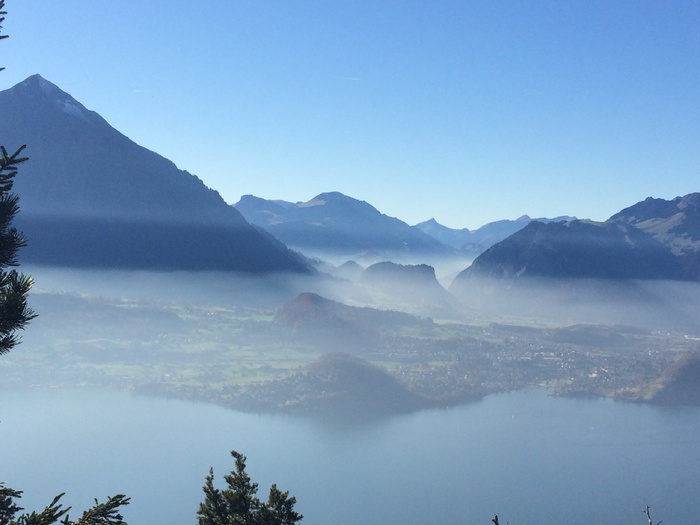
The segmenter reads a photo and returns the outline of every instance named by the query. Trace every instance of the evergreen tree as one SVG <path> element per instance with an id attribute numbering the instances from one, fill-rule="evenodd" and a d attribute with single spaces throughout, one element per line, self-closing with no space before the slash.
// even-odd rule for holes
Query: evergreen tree
<path id="1" fill-rule="evenodd" d="M 268 501 L 261 510 L 259 523 L 266 525 L 293 525 L 302 520 L 303 516 L 293 510 L 296 500 L 295 496 L 289 497 L 289 491 L 282 492 L 278 490 L 276 484 L 273 484 L 270 489 Z"/>
<path id="2" fill-rule="evenodd" d="M 231 454 L 235 460 L 235 469 L 223 478 L 229 487 L 222 490 L 214 487 L 214 474 L 212 468 L 206 478 L 204 488 L 205 498 L 198 511 L 198 525 L 294 525 L 300 522 L 304 516 L 295 512 L 293 508 L 296 503 L 296 497 L 289 497 L 289 492 L 282 492 L 273 484 L 270 489 L 269 497 L 266 503 L 261 502 L 257 496 L 258 484 L 253 482 L 245 471 L 247 457 L 233 450 Z"/>
<path id="3" fill-rule="evenodd" d="M 22 146 L 10 155 L 4 146 L 0 146 L 0 354 L 8 353 L 19 341 L 15 331 L 22 328 L 36 315 L 27 305 L 27 295 L 32 284 L 32 278 L 22 274 L 13 269 L 7 269 L 18 265 L 17 253 L 20 248 L 26 245 L 26 238 L 11 225 L 13 219 L 19 211 L 18 196 L 12 193 L 13 182 L 18 170 L 18 165 L 28 159 L 20 155 L 26 146 Z M 4 20 L 4 0 L 0 0 L 0 29 Z M 0 35 L 0 39 L 4 39 L 8 35 Z"/>

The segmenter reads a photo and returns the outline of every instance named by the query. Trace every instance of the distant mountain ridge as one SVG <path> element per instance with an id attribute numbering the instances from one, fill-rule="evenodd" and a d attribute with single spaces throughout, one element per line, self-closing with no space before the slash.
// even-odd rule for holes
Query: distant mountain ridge
<path id="1" fill-rule="evenodd" d="M 418 228 L 447 245 L 456 248 L 465 253 L 476 256 L 495 244 L 505 239 L 523 228 L 534 220 L 545 223 L 552 222 L 561 222 L 575 220 L 575 217 L 563 216 L 552 218 L 544 218 L 532 219 L 526 214 L 514 220 L 501 220 L 488 223 L 475 230 L 464 229 L 452 229 L 438 223 L 434 218 L 414 226 Z"/>
<path id="2" fill-rule="evenodd" d="M 21 167 L 14 189 L 20 196 L 21 211 L 15 224 L 29 237 L 29 246 L 21 253 L 22 261 L 67 266 L 158 269 L 209 269 L 254 272 L 309 272 L 309 267 L 303 259 L 267 234 L 254 228 L 215 191 L 205 186 L 199 178 L 179 169 L 170 161 L 138 145 L 110 126 L 104 119 L 40 76 L 34 75 L 10 89 L 0 92 L 0 135 L 8 150 L 27 143 L 26 155 L 31 159 Z"/>
<path id="3" fill-rule="evenodd" d="M 326 192 L 318 195 L 306 202 L 293 203 L 267 200 L 245 194 L 235 206 L 249 222 L 264 228 L 287 245 L 305 252 L 319 251 L 350 257 L 356 254 L 373 254 L 380 260 L 384 257 L 392 259 L 431 256 L 448 257 L 457 255 L 456 251 L 416 228 L 412 227 L 400 220 L 383 214 L 366 202 L 349 197 L 338 192 Z"/>

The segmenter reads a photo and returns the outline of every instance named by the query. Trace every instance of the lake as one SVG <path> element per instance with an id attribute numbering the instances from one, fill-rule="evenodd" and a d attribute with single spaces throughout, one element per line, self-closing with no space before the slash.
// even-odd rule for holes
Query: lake
<path id="1" fill-rule="evenodd" d="M 407 524 L 489 524 L 494 513 L 512 525 L 563 523 L 570 525 L 647 523 L 641 509 L 649 504 L 655 522 L 684 524 L 697 522 L 696 498 L 700 491 L 700 408 L 668 408 L 627 404 L 607 400 L 551 398 L 543 390 L 495 395 L 475 403 L 448 409 L 426 411 L 359 425 L 342 424 L 282 416 L 241 414 L 210 405 L 132 395 L 121 391 L 75 390 L 4 391 L 0 415 L 0 481 L 25 492 L 20 504 L 31 511 L 44 507 L 56 494 L 66 491 L 65 503 L 75 508 L 73 519 L 97 497 L 101 501 L 118 492 L 133 497 L 123 516 L 132 525 L 147 524 L 194 525 L 204 478 L 212 465 L 221 487 L 222 475 L 232 468 L 231 448 L 248 456 L 248 472 L 260 485 L 260 499 L 265 499 L 271 482 L 295 495 L 306 525 Z"/>

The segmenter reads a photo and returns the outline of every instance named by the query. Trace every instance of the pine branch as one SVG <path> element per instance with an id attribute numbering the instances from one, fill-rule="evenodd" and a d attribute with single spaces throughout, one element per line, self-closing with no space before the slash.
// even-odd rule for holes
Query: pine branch
<path id="1" fill-rule="evenodd" d="M 82 516 L 76 521 L 68 521 L 67 517 L 62 523 L 65 525 L 127 525 L 123 520 L 123 516 L 118 511 L 120 507 L 129 504 L 130 498 L 122 494 L 108 498 L 108 502 L 100 503 L 95 498 L 95 506 L 85 511 Z"/>
<path id="2" fill-rule="evenodd" d="M 4 9 L 4 0 L 0 0 L 0 15 L 5 15 L 8 13 L 2 9 Z M 4 22 L 5 18 L 4 16 L 0 16 L 0 31 L 2 28 L 2 23 Z M 3 39 L 8 37 L 8 35 L 0 35 L 0 39 Z M 5 68 L 4 67 L 0 67 L 0 71 L 4 70 Z"/>
<path id="3" fill-rule="evenodd" d="M 4 0 L 0 0 L 0 15 L 5 15 L 8 13 L 2 9 L 4 9 Z M 4 22 L 5 18 L 4 16 L 0 16 L 0 30 L 2 27 L 2 23 Z M 8 37 L 8 35 L 0 35 L 0 39 L 3 39 Z M 3 69 L 5 68 L 0 68 L 0 72 Z"/>
<path id="4" fill-rule="evenodd" d="M 650 515 L 650 507 L 647 505 L 643 511 L 643 512 L 646 516 L 648 520 L 648 525 L 654 525 L 652 519 Z M 656 525 L 660 525 L 662 522 L 663 521 L 659 521 Z"/>
<path id="5" fill-rule="evenodd" d="M 0 146 L 0 192 L 5 193 L 11 191 L 14 178 L 18 170 L 18 164 L 28 161 L 28 157 L 19 157 L 20 153 L 27 147 L 24 145 L 19 148 L 11 155 L 9 154 L 4 146 Z"/>
<path id="6" fill-rule="evenodd" d="M 3 483 L 0 483 L 0 525 L 9 525 L 17 512 L 18 512 L 24 509 L 20 507 L 13 500 L 21 497 L 22 491 L 17 491 L 8 487 L 5 487 Z"/>
<path id="7" fill-rule="evenodd" d="M 10 525 L 51 525 L 55 523 L 70 510 L 70 507 L 62 510 L 62 504 L 59 504 L 59 500 L 63 497 L 64 493 L 60 493 L 41 513 L 34 512 L 20 516 L 16 522 L 10 522 Z"/>
<path id="8" fill-rule="evenodd" d="M 36 317 L 36 313 L 27 305 L 27 295 L 33 283 L 32 278 L 13 271 L 7 273 L 1 272 L 0 279 L 0 355 L 9 351 L 20 342 L 14 332 L 25 327 L 27 323 Z"/>

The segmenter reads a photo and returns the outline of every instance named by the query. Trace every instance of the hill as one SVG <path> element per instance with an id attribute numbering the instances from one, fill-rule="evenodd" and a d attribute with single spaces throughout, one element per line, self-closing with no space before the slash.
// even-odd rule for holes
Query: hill
<path id="1" fill-rule="evenodd" d="M 437 280 L 434 268 L 426 264 L 412 265 L 406 265 L 390 262 L 380 262 L 366 268 L 356 284 L 379 304 L 392 304 L 399 309 L 411 311 L 421 315 L 449 315 L 456 305 L 456 300 Z"/>
<path id="2" fill-rule="evenodd" d="M 226 204 L 217 192 L 207 187 L 197 177 L 179 169 L 170 161 L 138 145 L 110 126 L 104 119 L 40 76 L 34 75 L 10 89 L 0 92 L 0 134 L 8 150 L 26 144 L 30 161 L 23 165 L 15 185 L 22 210 L 15 224 L 31 239 L 21 256 L 24 262 L 82 267 L 165 269 L 209 269 L 254 272 L 308 272 L 309 268 L 302 258 L 265 233 L 253 227 L 235 210 Z"/>
<path id="3" fill-rule="evenodd" d="M 700 405 L 700 356 L 696 353 L 687 352 L 682 354 L 664 370 L 660 377 L 648 384 L 636 389 L 629 389 L 617 393 L 617 397 L 634 401 L 643 401 L 657 404 L 674 405 Z"/>
<path id="4" fill-rule="evenodd" d="M 421 326 L 428 322 L 406 313 L 363 307 L 356 307 L 330 300 L 313 293 L 307 292 L 299 295 L 293 300 L 279 307 L 275 317 L 275 324 L 293 339 L 317 346 L 329 351 L 342 351 L 357 354 L 365 354 L 373 352 L 380 343 L 382 332 L 396 330 L 408 327 Z"/>
<path id="5" fill-rule="evenodd" d="M 300 371 L 286 378 L 247 387 L 233 399 L 234 408 L 259 411 L 276 411 L 357 419 L 377 417 L 410 412 L 435 405 L 428 400 L 411 392 L 385 370 L 360 358 L 342 353 L 326 353 Z"/>

